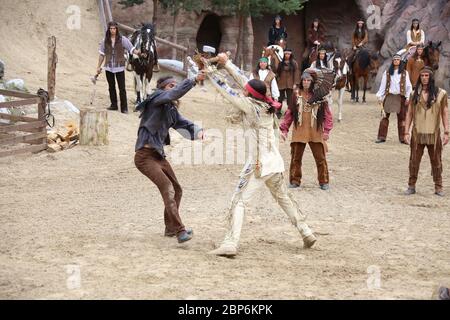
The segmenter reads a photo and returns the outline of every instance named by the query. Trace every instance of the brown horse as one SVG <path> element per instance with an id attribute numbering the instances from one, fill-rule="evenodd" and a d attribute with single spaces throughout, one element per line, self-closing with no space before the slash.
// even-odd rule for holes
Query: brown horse
<path id="1" fill-rule="evenodd" d="M 424 61 L 425 65 L 430 67 L 434 70 L 438 70 L 439 65 L 440 49 L 442 43 L 441 41 L 433 43 L 432 41 L 429 41 L 427 45 L 424 49 Z"/>
<path id="2" fill-rule="evenodd" d="M 284 56 L 284 52 L 282 47 L 277 45 L 270 45 L 272 46 L 264 47 L 262 53 L 262 57 L 266 57 L 269 58 L 269 65 L 271 69 L 276 71 Z"/>
<path id="3" fill-rule="evenodd" d="M 366 104 L 366 95 L 367 85 L 369 78 L 369 74 L 373 78 L 377 74 L 380 63 L 379 59 L 377 54 L 372 54 L 366 49 L 362 49 L 356 56 L 354 63 L 350 67 L 352 72 L 350 77 L 351 81 L 351 100 L 359 103 L 359 81 L 362 77 L 364 79 L 363 92 L 363 97 L 362 102 Z"/>

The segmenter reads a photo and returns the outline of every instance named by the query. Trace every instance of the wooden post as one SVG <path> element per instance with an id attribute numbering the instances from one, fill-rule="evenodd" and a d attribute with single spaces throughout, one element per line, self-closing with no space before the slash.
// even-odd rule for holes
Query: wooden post
<path id="1" fill-rule="evenodd" d="M 55 95 L 56 73 L 57 56 L 56 53 L 56 37 L 54 36 L 50 36 L 52 37 L 48 37 L 48 65 L 47 86 L 47 90 L 49 95 L 49 99 L 50 101 L 54 100 Z"/>
<path id="2" fill-rule="evenodd" d="M 109 145 L 108 131 L 109 133 L 108 123 L 107 110 L 97 110 L 94 108 L 86 108 L 80 110 L 80 141 L 80 145 L 98 146 L 103 145 Z"/>
<path id="3" fill-rule="evenodd" d="M 113 19 L 112 20 L 112 15 L 111 8 L 109 0 L 104 0 L 104 2 L 106 9 L 107 16 L 108 22 L 112 21 Z"/>
<path id="4" fill-rule="evenodd" d="M 97 0 L 98 2 L 99 11 L 101 24 L 102 24 L 103 30 L 105 32 L 107 28 L 106 18 L 105 14 L 105 10 L 103 0 Z"/>

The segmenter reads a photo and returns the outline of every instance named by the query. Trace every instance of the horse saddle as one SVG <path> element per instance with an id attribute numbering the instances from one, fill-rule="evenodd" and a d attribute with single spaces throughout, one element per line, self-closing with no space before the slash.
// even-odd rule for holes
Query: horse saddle
<path id="1" fill-rule="evenodd" d="M 392 94 L 388 94 L 385 99 L 383 104 L 383 108 L 386 114 L 387 113 L 400 113 L 401 107 L 401 95 L 397 94 L 397 95 Z"/>

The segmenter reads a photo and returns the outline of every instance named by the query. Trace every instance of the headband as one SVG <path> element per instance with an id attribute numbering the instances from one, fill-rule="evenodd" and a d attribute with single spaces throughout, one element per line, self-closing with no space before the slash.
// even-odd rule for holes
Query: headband
<path id="1" fill-rule="evenodd" d="M 254 97 L 257 99 L 262 100 L 270 105 L 270 106 L 275 108 L 276 109 L 281 109 L 282 105 L 277 101 L 273 100 L 272 98 L 262 94 L 258 92 L 252 87 L 247 83 L 244 88 Z"/>
<path id="2" fill-rule="evenodd" d="M 259 62 L 263 62 L 268 63 L 269 61 L 270 60 L 266 57 L 261 57 L 259 60 Z"/>
<path id="3" fill-rule="evenodd" d="M 162 82 L 158 85 L 157 86 L 158 89 L 162 89 L 166 86 L 171 83 L 176 83 L 176 82 L 175 78 L 171 77 Z"/>
<path id="4" fill-rule="evenodd" d="M 428 67 L 425 67 L 421 69 L 420 74 L 425 73 L 427 73 L 433 75 L 433 71 L 432 69 Z"/>

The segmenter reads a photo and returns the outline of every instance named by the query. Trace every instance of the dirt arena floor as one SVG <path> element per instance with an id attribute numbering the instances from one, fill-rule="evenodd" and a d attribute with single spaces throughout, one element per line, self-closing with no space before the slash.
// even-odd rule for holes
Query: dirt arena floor
<path id="1" fill-rule="evenodd" d="M 61 152 L 0 158 L 0 298 L 5 299 L 375 299 L 429 299 L 438 284 L 450 282 L 450 148 L 444 148 L 443 157 L 445 198 L 435 197 L 428 155 L 423 158 L 416 195 L 408 197 L 401 194 L 407 188 L 409 147 L 398 143 L 395 116 L 392 120 L 387 142 L 380 145 L 374 143 L 379 121 L 379 109 L 371 93 L 367 105 L 350 103 L 346 94 L 343 121 L 335 124 L 329 143 L 330 191 L 321 191 L 318 186 L 314 161 L 309 148 L 305 151 L 303 188 L 293 191 L 302 209 L 309 214 L 308 222 L 318 235 L 318 242 L 311 250 L 303 250 L 301 240 L 285 215 L 272 200 L 269 192 L 263 189 L 256 195 L 246 217 L 238 256 L 234 260 L 206 254 L 222 240 L 225 232 L 227 210 L 243 164 L 174 164 L 174 169 L 183 188 L 181 215 L 186 225 L 194 229 L 194 239 L 182 245 L 163 236 L 163 204 L 157 188 L 135 168 L 133 161 L 135 140 L 139 119 L 136 113 L 124 114 L 109 112 L 110 145 L 103 147 L 77 147 Z M 61 48 L 58 69 L 57 95 L 80 107 L 87 106 L 92 88 L 88 76 L 95 71 L 100 32 L 87 36 L 84 52 L 74 48 Z M 203 89 L 197 86 L 182 99 L 181 112 L 190 119 L 201 122 L 204 128 L 224 130 L 239 127 L 227 124 L 224 119 L 225 101 L 208 85 Z M 7 65 L 7 78 L 23 77 L 31 90 L 36 92 L 45 77 L 46 49 L 35 55 L 44 61 L 40 70 L 37 66 L 13 62 L 13 56 L 2 46 L 0 53 Z M 95 105 L 101 108 L 109 105 L 105 78 L 100 78 Z M 81 27 L 96 27 L 90 1 L 78 1 L 87 14 L 87 23 Z M 173 133 L 173 146 L 166 149 L 170 157 L 178 147 L 190 144 Z M 289 143 L 282 143 L 280 147 L 287 168 L 290 160 Z M 131 74 L 127 74 L 127 83 L 130 105 L 133 99 Z M 215 138 L 212 134 L 202 145 L 205 149 Z M 62 47 L 71 40 L 62 36 L 63 27 L 60 32 Z M 78 60 L 66 59 L 74 49 Z M 47 45 L 44 31 L 38 40 Z M 9 25 L 9 32 L 20 33 Z"/>

